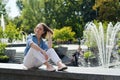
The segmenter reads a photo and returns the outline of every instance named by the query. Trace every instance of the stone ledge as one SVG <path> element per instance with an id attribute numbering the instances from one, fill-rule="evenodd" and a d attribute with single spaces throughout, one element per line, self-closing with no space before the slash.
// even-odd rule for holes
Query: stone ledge
<path id="1" fill-rule="evenodd" d="M 4 64 L 0 63 L 0 80 L 119 80 L 120 78 L 120 74 L 119 69 L 103 69 L 93 68 L 89 68 L 73 67 L 68 67 L 68 70 L 64 71 L 65 72 L 61 72 L 55 71 L 57 72 L 51 72 L 44 70 L 46 68 L 43 66 L 39 68 L 41 69 L 37 70 L 29 70 L 23 69 L 23 65 L 19 64 Z"/>
<path id="2" fill-rule="evenodd" d="M 75 80 L 80 79 L 78 80 L 82 79 L 83 80 L 83 79 L 85 76 L 86 75 L 82 75 L 83 78 L 80 78 L 80 75 L 76 74 L 75 75 L 70 73 L 62 72 L 51 72 L 40 70 L 34 70 L 36 71 L 30 70 L 23 70 L 9 69 L 0 69 L 0 80 Z"/>
<path id="3" fill-rule="evenodd" d="M 7 47 L 21 47 L 26 46 L 26 43 L 11 43 L 7 44 Z"/>

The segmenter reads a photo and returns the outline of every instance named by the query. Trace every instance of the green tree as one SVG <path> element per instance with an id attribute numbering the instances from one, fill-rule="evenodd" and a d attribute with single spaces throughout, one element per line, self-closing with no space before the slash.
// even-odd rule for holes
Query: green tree
<path id="1" fill-rule="evenodd" d="M 81 26 L 81 22 L 80 9 L 79 9 L 81 2 L 81 0 L 74 1 L 74 0 L 46 0 L 22 0 L 22 3 L 21 1 L 20 3 L 21 0 L 17 0 L 20 2 L 18 3 L 23 4 L 21 17 L 19 17 L 20 21 L 16 22 L 17 25 L 22 26 L 27 33 L 29 33 L 33 32 L 33 28 L 35 27 L 37 23 L 41 22 L 45 22 L 46 24 L 52 28 L 56 28 L 59 29 L 63 27 L 64 26 L 71 26 L 73 31 L 76 32 L 76 37 L 81 36 L 82 36 L 82 34 L 83 26 Z"/>
<path id="2" fill-rule="evenodd" d="M 43 7 L 42 2 L 43 4 L 42 0 L 23 0 L 23 3 L 24 7 L 22 11 L 21 16 L 19 19 L 21 19 L 22 22 L 20 23 L 23 25 L 21 25 L 24 29 L 25 32 L 29 33 L 33 33 L 33 30 L 34 28 L 38 23 L 43 21 L 44 17 L 42 15 L 43 11 Z"/>
<path id="3" fill-rule="evenodd" d="M 80 6 L 82 2 L 80 1 L 82 0 L 75 0 L 77 1 L 73 0 L 64 0 L 66 1 L 62 0 L 46 0 L 45 3 L 45 13 L 46 23 L 47 23 L 51 26 L 55 28 L 59 29 L 65 26 L 71 26 L 73 31 L 77 34 L 76 35 L 75 37 L 80 37 L 82 36 L 83 26 L 81 26 L 81 20 L 82 22 L 81 17 Z"/>
<path id="4" fill-rule="evenodd" d="M 96 0 L 96 5 L 95 3 L 94 9 L 98 10 L 98 18 L 96 18 L 100 21 L 104 21 L 115 22 L 120 21 L 120 13 L 119 15 L 120 11 L 120 1 L 118 0 Z"/>
<path id="5" fill-rule="evenodd" d="M 93 7 L 95 3 L 95 0 L 83 0 L 80 8 L 81 9 L 81 13 L 83 20 L 84 23 L 83 24 L 84 26 L 87 22 L 92 21 L 95 19 L 96 19 L 97 15 L 95 9 L 94 11 Z"/>
<path id="6" fill-rule="evenodd" d="M 18 19 L 22 19 L 16 23 L 18 25 L 23 27 L 25 31 L 29 33 L 33 32 L 34 25 L 35 27 L 36 25 L 36 24 L 40 22 L 44 22 L 49 26 L 53 28 L 59 29 L 65 26 L 71 26 L 73 31 L 76 33 L 75 37 L 82 37 L 83 33 L 84 26 L 86 23 L 86 22 L 94 20 L 96 17 L 96 11 L 92 9 L 93 6 L 95 2 L 95 0 L 32 0 L 34 1 L 28 0 L 18 0 L 17 4 L 21 11 L 22 9 L 22 16 Z M 21 24 L 23 25 L 20 25 Z"/>

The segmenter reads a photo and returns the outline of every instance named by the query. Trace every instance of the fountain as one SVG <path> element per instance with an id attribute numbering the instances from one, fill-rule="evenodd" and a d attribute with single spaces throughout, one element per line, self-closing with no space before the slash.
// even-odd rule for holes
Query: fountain
<path id="1" fill-rule="evenodd" d="M 3 14 L 1 14 L 1 26 L 4 32 L 5 28 L 5 25 L 4 18 Z"/>
<path id="2" fill-rule="evenodd" d="M 101 22 L 100 21 L 98 29 L 97 26 L 92 22 L 88 22 L 90 23 L 87 23 L 85 27 L 86 27 L 85 31 L 89 31 L 90 33 L 89 32 L 90 37 L 94 39 L 96 43 L 98 49 L 99 61 L 102 66 L 102 67 L 107 68 L 110 66 L 110 61 L 111 55 L 116 44 L 116 38 L 117 34 L 120 29 L 120 22 L 117 22 L 114 27 L 111 22 L 109 23 L 107 29 L 106 33 L 104 33 L 104 31 L 103 26 Z M 119 62 L 117 61 L 116 61 L 117 63 Z"/>
<path id="3" fill-rule="evenodd" d="M 4 16 L 5 15 L 1 14 L 1 25 L 0 25 L 2 28 L 3 33 L 5 31 L 5 25 Z M 7 38 L 4 38 L 6 36 L 3 34 L 3 38 L 1 38 L 1 40 L 0 38 L 1 42 L 5 43 L 9 41 L 8 40 Z"/>

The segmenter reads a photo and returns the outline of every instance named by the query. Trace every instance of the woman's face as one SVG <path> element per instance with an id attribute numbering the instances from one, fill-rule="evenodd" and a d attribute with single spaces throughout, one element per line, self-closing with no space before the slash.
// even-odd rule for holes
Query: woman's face
<path id="1" fill-rule="evenodd" d="M 35 34 L 41 35 L 45 32 L 44 31 L 42 24 L 38 25 L 34 30 Z"/>

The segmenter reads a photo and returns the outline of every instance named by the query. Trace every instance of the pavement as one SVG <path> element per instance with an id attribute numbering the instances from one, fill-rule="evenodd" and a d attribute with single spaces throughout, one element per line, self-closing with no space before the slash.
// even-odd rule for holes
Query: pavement
<path id="1" fill-rule="evenodd" d="M 62 44 L 58 46 L 60 46 L 67 47 L 69 51 L 70 50 L 77 50 L 79 46 L 78 44 Z M 17 54 L 18 51 L 19 52 L 24 52 L 25 46 L 21 47 L 8 47 L 5 49 L 15 49 Z M 81 48 L 84 50 L 88 49 L 87 48 L 87 46 L 83 45 L 81 45 Z"/>
<path id="2" fill-rule="evenodd" d="M 62 44 L 58 46 L 67 47 L 68 49 L 69 50 L 77 50 L 79 46 L 78 44 Z M 85 45 L 81 45 L 81 47 L 84 51 L 85 50 L 89 48 Z"/>

